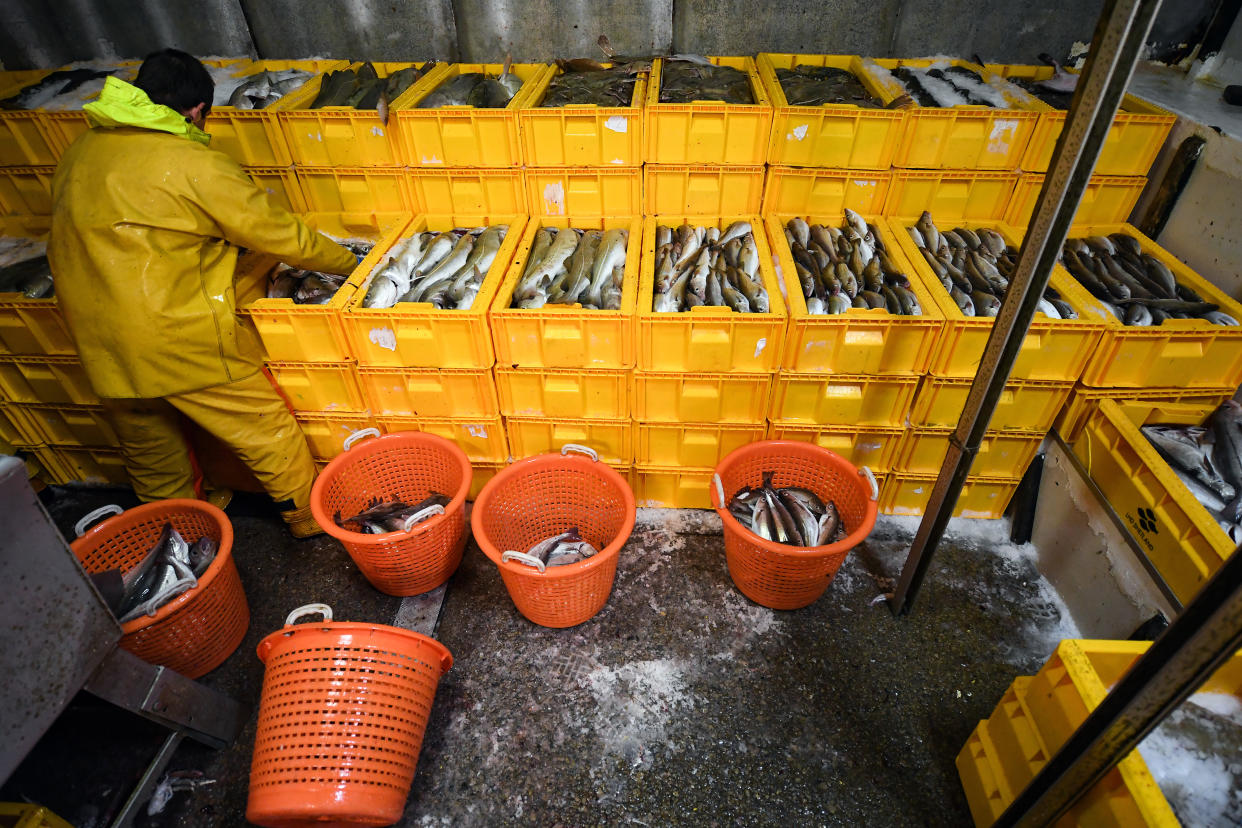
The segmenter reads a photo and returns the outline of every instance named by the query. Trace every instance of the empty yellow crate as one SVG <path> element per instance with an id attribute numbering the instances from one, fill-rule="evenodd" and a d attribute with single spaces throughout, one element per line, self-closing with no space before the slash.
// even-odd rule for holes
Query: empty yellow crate
<path id="1" fill-rule="evenodd" d="M 30 438 L 30 442 L 43 443 L 51 445 L 119 446 L 119 440 L 102 407 L 98 406 L 24 404 L 19 406 L 9 406 L 18 409 L 34 436 Z"/>
<path id="2" fill-rule="evenodd" d="M 637 76 L 629 106 L 578 105 L 559 107 L 541 107 L 548 86 L 563 70 L 554 65 L 547 68 L 518 112 L 523 158 L 526 165 L 538 167 L 557 166 L 640 166 L 643 161 L 643 107 L 647 92 L 647 77 L 641 74 Z"/>
<path id="3" fill-rule="evenodd" d="M 1036 312 L 1012 369 L 1011 378 L 1067 382 L 1075 380 L 1084 372 L 1107 322 L 1102 315 L 1104 311 L 1058 266 L 1053 272 L 1049 283 L 1078 314 L 1077 320 L 1050 319 Z M 975 377 L 993 326 L 992 317 L 965 317 L 934 274 L 905 229 L 915 223 L 913 219 L 904 217 L 889 219 L 892 233 L 914 266 L 919 277 L 927 286 L 947 321 L 941 334 L 940 344 L 927 370 L 934 376 Z M 937 226 L 948 230 L 955 226 L 992 228 L 1016 247 L 1020 246 L 1020 232 L 995 221 L 978 222 L 947 219 L 937 221 Z"/>
<path id="4" fill-rule="evenodd" d="M 464 215 L 507 215 L 526 214 L 528 210 L 524 175 L 520 169 L 490 169 L 484 168 L 430 169 L 408 168 L 402 172 L 408 183 L 411 202 L 416 213 Z"/>
<path id="5" fill-rule="evenodd" d="M 394 167 L 405 166 L 393 117 L 396 102 L 390 103 L 389 121 L 384 125 L 376 110 L 359 110 L 344 105 L 312 109 L 308 108 L 320 91 L 324 75 L 319 75 L 306 83 L 301 89 L 278 102 L 278 118 L 287 138 L 293 162 L 299 166 Z M 422 67 L 424 63 L 393 63 L 371 62 L 381 78 L 411 66 Z M 442 66 L 435 69 L 426 77 L 434 77 L 447 71 Z M 409 89 L 397 101 L 408 95 Z M 362 64 L 351 64 L 355 69 Z M 428 78 L 424 77 L 415 86 Z"/>
<path id="6" fill-rule="evenodd" d="M 509 451 L 503 420 L 499 417 L 449 418 L 428 418 L 382 415 L 376 417 L 383 433 L 394 433 L 406 431 L 420 431 L 440 436 L 457 444 L 472 462 L 503 463 L 509 459 Z"/>
<path id="7" fill-rule="evenodd" d="M 983 106 L 962 105 L 948 108 L 914 106 L 907 109 L 904 133 L 893 158 L 893 167 L 924 169 L 1018 169 L 1040 116 L 1036 105 L 1043 105 L 1027 96 L 1004 93 L 1010 107 L 1002 109 Z M 864 72 L 873 64 L 889 70 L 902 66 L 925 69 L 937 61 L 927 59 L 868 59 L 863 62 Z M 872 77 L 878 87 L 894 97 L 905 91 L 891 78 L 884 78 L 872 72 Z M 989 72 L 965 61 L 952 60 L 953 65 L 966 67 L 981 74 L 986 82 Z"/>
<path id="8" fill-rule="evenodd" d="M 993 479 L 981 477 L 967 477 L 953 513 L 957 517 L 985 519 L 996 519 L 1001 518 L 1020 481 L 1011 479 Z M 929 502 L 937 475 L 914 475 L 902 473 L 891 473 L 886 478 L 879 501 L 880 513 L 892 515 L 917 516 L 923 514 Z"/>
<path id="9" fill-rule="evenodd" d="M 1168 319 L 1156 326 L 1127 326 L 1087 294 L 1085 300 L 1094 304 L 1104 318 L 1105 326 L 1097 348 L 1082 373 L 1082 384 L 1100 387 L 1176 387 L 1195 388 L 1237 386 L 1242 380 L 1242 327 L 1216 325 L 1201 319 Z M 1192 270 L 1130 224 L 1077 225 L 1070 230 L 1071 238 L 1120 232 L 1134 237 L 1145 252 L 1160 260 L 1172 271 L 1178 282 L 1192 289 L 1206 301 L 1220 305 L 1221 311 L 1242 322 L 1242 305 Z"/>
<path id="10" fill-rule="evenodd" d="M 254 326 L 269 361 L 310 362 L 340 362 L 354 358 L 346 338 L 342 317 L 359 284 L 382 260 L 382 255 L 402 233 L 410 218 L 407 213 L 311 213 L 303 217 L 312 228 L 341 240 L 371 240 L 376 244 L 347 281 L 325 305 L 298 305 L 290 298 L 269 300 L 264 293 L 268 268 L 259 266 L 238 279 L 238 297 L 258 291 L 259 298 L 238 305 Z M 261 257 L 260 261 L 271 263 L 271 257 Z"/>
<path id="11" fill-rule="evenodd" d="M 789 315 L 782 370 L 806 373 L 889 374 L 919 375 L 926 372 L 944 324 L 944 315 L 901 248 L 882 219 L 866 216 L 894 265 L 909 276 L 910 288 L 918 299 L 922 313 L 918 316 L 893 315 L 884 309 L 851 309 L 841 314 L 808 314 L 789 244 L 784 234 L 785 223 L 795 215 L 799 215 L 810 224 L 841 225 L 845 204 L 839 212 L 820 214 L 770 214 L 766 217 L 766 231 L 784 276 Z"/>
<path id="12" fill-rule="evenodd" d="M 505 421 L 511 451 L 514 458 L 518 459 L 546 452 L 558 452 L 567 444 L 583 445 L 596 451 L 601 461 L 613 466 L 630 466 L 634 457 L 634 426 L 630 420 L 579 420 L 542 418 L 508 417 Z"/>
<path id="13" fill-rule="evenodd" d="M 1014 380 L 1006 384 L 997 402 L 996 408 L 988 427 L 992 430 L 1009 430 L 1045 432 L 1050 428 L 1069 397 L 1074 385 L 1068 382 L 1045 382 L 1029 380 Z M 912 426 L 955 428 L 964 410 L 973 379 L 928 376 L 922 381 L 909 417 Z"/>
<path id="14" fill-rule="evenodd" d="M 768 373 L 746 374 L 720 374 L 635 371 L 633 375 L 633 416 L 636 420 L 677 423 L 686 422 L 747 423 L 760 424 L 764 422 L 773 385 L 773 375 Z"/>
<path id="15" fill-rule="evenodd" d="M 686 104 L 659 103 L 663 62 L 660 58 L 654 61 L 647 92 L 645 117 L 646 149 L 645 161 L 649 163 L 681 164 L 761 165 L 766 159 L 773 112 L 752 57 L 708 57 L 713 64 L 737 69 L 748 74 L 754 103 L 743 105 L 712 101 L 698 101 Z"/>
<path id="16" fill-rule="evenodd" d="M 764 438 L 765 426 L 761 424 L 657 423 L 637 422 L 635 430 L 635 465 L 674 467 L 713 467 L 735 449 Z"/>
<path id="17" fill-rule="evenodd" d="M 1114 176 L 1092 175 L 1075 214 L 1074 222 L 1086 224 L 1123 222 L 1129 217 L 1147 182 L 1147 178 L 1140 176 Z M 1005 223 L 1020 227 L 1027 226 L 1036 205 L 1044 180 L 1044 173 L 1022 173 L 1019 177 L 1004 217 Z"/>
<path id="18" fill-rule="evenodd" d="M 25 167 L 0 167 L 0 215 L 21 215 L 50 216 L 52 209 L 51 182 L 55 170 L 55 166 L 27 166 Z"/>
<path id="19" fill-rule="evenodd" d="M 124 459 L 119 449 L 100 447 L 82 447 L 48 446 L 59 477 L 58 483 L 74 482 L 101 483 L 127 487 L 131 482 L 126 470 Z"/>
<path id="20" fill-rule="evenodd" d="M 634 308 L 639 286 L 643 223 L 633 215 L 617 216 L 606 215 L 586 217 L 544 217 L 530 220 L 518 246 L 512 262 L 491 306 L 490 321 L 498 365 L 515 368 L 630 368 L 635 362 Z M 549 305 L 536 309 L 511 308 L 513 293 L 521 278 L 538 231 L 545 226 L 562 228 L 603 229 L 625 228 L 628 234 L 620 310 L 587 310 L 578 305 Z"/>
<path id="21" fill-rule="evenodd" d="M 1044 438 L 1045 433 L 987 431 L 968 471 L 973 476 L 1001 479 L 1021 479 L 1036 454 Z M 901 447 L 897 454 L 894 467 L 900 473 L 935 475 L 939 472 L 946 454 L 953 429 L 914 428 L 905 432 Z"/>
<path id="22" fill-rule="evenodd" d="M 637 303 L 638 349 L 637 367 L 642 371 L 719 372 L 761 373 L 774 371 L 780 364 L 786 320 L 786 309 L 773 264 L 773 259 L 760 219 L 756 215 L 698 216 L 673 214 L 645 217 L 641 283 Z M 715 226 L 723 230 L 736 221 L 749 221 L 759 254 L 760 277 L 768 295 L 769 313 L 738 313 L 727 307 L 698 306 L 685 312 L 659 313 L 653 311 L 655 264 L 654 242 L 657 225 L 675 227 L 687 222 L 697 226 Z"/>
<path id="23" fill-rule="evenodd" d="M 269 362 L 267 367 L 292 407 L 296 411 L 365 412 L 367 407 L 362 395 L 354 362 L 331 363 Z"/>
<path id="24" fill-rule="evenodd" d="M 483 72 L 497 77 L 503 70 L 503 64 L 483 64 L 457 63 L 444 66 L 419 81 L 392 104 L 390 115 L 400 133 L 404 158 L 407 165 L 415 167 L 518 167 L 523 163 L 522 146 L 519 136 L 519 110 L 527 104 L 547 69 L 546 64 L 513 64 L 509 70 L 524 83 L 505 108 L 498 109 L 452 106 L 430 109 L 418 109 L 418 104 L 441 85 L 464 73 Z"/>
<path id="25" fill-rule="evenodd" d="M 486 369 L 438 369 L 378 368 L 359 365 L 358 378 L 370 410 L 379 415 L 403 415 L 425 417 L 491 417 L 499 414 L 496 392 L 491 372 Z"/>
<path id="26" fill-rule="evenodd" d="M 654 467 L 648 466 L 635 466 L 631 478 L 637 507 L 696 509 L 712 509 L 710 490 L 715 468 Z"/>
<path id="27" fill-rule="evenodd" d="M 795 425 L 779 422 L 770 422 L 767 432 L 768 439 L 783 440 L 793 440 L 811 443 L 834 452 L 860 468 L 866 466 L 878 475 L 892 469 L 904 433 L 900 428 L 883 427 Z"/>
<path id="28" fill-rule="evenodd" d="M 997 771 L 1004 777 L 1012 791 L 1021 791 L 1050 758 L 1040 738 L 1031 715 L 1022 702 L 1032 681 L 1031 677 L 1017 676 L 987 721 L 987 730 L 996 754 Z"/>
<path id="29" fill-rule="evenodd" d="M 591 168 L 558 167 L 554 168 L 527 168 L 524 173 L 526 201 L 533 216 L 566 216 L 584 220 L 588 217 L 613 216 L 633 216 L 642 213 L 642 170 L 635 168 Z"/>
<path id="30" fill-rule="evenodd" d="M 330 167 L 303 167 L 295 168 L 306 209 L 317 212 L 377 213 L 416 212 L 421 206 L 411 191 L 411 180 L 406 170 L 400 168 Z"/>
<path id="31" fill-rule="evenodd" d="M 310 209 L 305 200 L 297 175 L 292 167 L 245 167 L 246 171 L 255 184 L 272 196 L 274 200 L 288 211 L 298 213 L 306 212 Z"/>
<path id="32" fill-rule="evenodd" d="M 895 97 L 890 90 L 882 89 L 862 68 L 862 58 L 849 55 L 817 55 L 760 53 L 757 58 L 757 69 L 775 110 L 767 159 L 769 163 L 797 166 L 887 170 L 891 165 L 904 128 L 905 112 L 898 109 L 871 108 L 853 105 L 829 104 L 817 106 L 790 106 L 776 73 L 776 69 L 791 69 L 801 65 L 842 69 L 851 72 L 872 95 L 887 105 Z"/>
<path id="33" fill-rule="evenodd" d="M 606 370 L 552 369 L 512 369 L 498 365 L 495 369 L 495 386 L 501 413 L 506 416 L 584 419 L 623 419 L 630 417 L 629 390 L 631 370 L 627 369 Z"/>
<path id="34" fill-rule="evenodd" d="M 1068 444 L 1076 440 L 1086 419 L 1099 405 L 1101 400 L 1111 399 L 1121 404 L 1131 401 L 1141 401 L 1157 403 L 1175 403 L 1199 406 L 1204 411 L 1212 410 L 1234 395 L 1236 389 L 1232 386 L 1213 389 L 1189 389 L 1177 387 L 1161 388 L 1094 388 L 1079 383 L 1073 390 L 1055 422 L 1055 428 Z"/>
<path id="35" fill-rule="evenodd" d="M 997 751 L 991 741 L 988 720 L 980 721 L 957 756 L 955 762 L 976 828 L 987 828 L 998 818 L 1015 795 L 1005 779 L 995 755 Z"/>
<path id="36" fill-rule="evenodd" d="M 763 214 L 814 215 L 842 213 L 847 206 L 863 215 L 880 215 L 885 205 L 893 175 L 890 171 L 809 169 L 770 166 L 767 173 L 762 208 Z"/>
<path id="37" fill-rule="evenodd" d="M 90 405 L 99 403 L 80 362 L 75 357 L 19 357 L 0 360 L 0 399 L 11 402 L 77 405 Z"/>
<path id="38" fill-rule="evenodd" d="M 376 427 L 377 423 L 371 415 L 345 412 L 335 412 L 299 411 L 294 415 L 305 437 L 312 455 L 317 458 L 331 459 L 344 451 L 344 441 L 359 430 Z"/>
<path id="39" fill-rule="evenodd" d="M 916 219 L 924 211 L 929 211 L 936 222 L 973 220 L 978 221 L 1003 220 L 1021 176 L 1012 172 L 963 171 L 928 171 L 894 170 L 883 212 L 884 216 L 911 217 Z"/>
<path id="40" fill-rule="evenodd" d="M 361 308 L 374 272 L 365 268 L 359 289 L 347 304 L 342 320 L 353 353 L 361 365 L 376 367 L 490 368 L 496 358 L 486 312 L 522 238 L 527 217 L 515 214 L 434 214 L 417 216 L 402 232 L 402 237 L 426 231 L 446 231 L 454 228 L 499 224 L 508 226 L 505 237 L 471 307 L 465 310 L 438 309 L 429 303 L 401 303 L 390 308 Z M 395 238 L 382 248 L 386 254 Z"/>
<path id="41" fill-rule="evenodd" d="M 1146 552 L 1147 557 L 1179 600 L 1186 605 L 1237 546 L 1203 505 L 1191 493 L 1138 428 L 1143 424 L 1200 425 L 1215 407 L 1191 404 L 1128 402 L 1121 405 L 1111 400 L 1103 400 L 1086 418 L 1072 448 L 1099 489 Z"/>
<path id="42" fill-rule="evenodd" d="M 882 375 L 806 374 L 783 371 L 777 375 L 770 413 L 771 419 L 785 425 L 904 426 L 920 381 L 918 376 Z"/>
<path id="43" fill-rule="evenodd" d="M 503 462 L 494 462 L 472 461 L 472 470 L 471 485 L 466 498 L 471 501 L 476 499 L 486 484 L 508 464 Z"/>
<path id="44" fill-rule="evenodd" d="M 762 203 L 765 170 L 763 166 L 723 166 L 649 164 L 644 167 L 644 213 L 650 215 L 675 213 L 721 215 L 758 213 Z"/>

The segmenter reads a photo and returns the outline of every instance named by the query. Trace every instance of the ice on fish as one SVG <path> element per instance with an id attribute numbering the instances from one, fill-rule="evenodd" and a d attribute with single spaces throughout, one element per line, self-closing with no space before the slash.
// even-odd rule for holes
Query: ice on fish
<path id="1" fill-rule="evenodd" d="M 917 79 L 923 86 L 924 90 L 935 100 L 940 107 L 951 108 L 955 106 L 968 104 L 967 98 L 951 84 L 941 79 L 930 76 L 923 70 L 906 67 Z"/>

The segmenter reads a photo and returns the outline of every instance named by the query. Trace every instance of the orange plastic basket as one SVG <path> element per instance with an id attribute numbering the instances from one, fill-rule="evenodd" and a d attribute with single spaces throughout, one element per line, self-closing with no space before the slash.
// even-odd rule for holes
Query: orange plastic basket
<path id="1" fill-rule="evenodd" d="M 440 643 L 419 633 L 380 624 L 333 622 L 330 607 L 312 603 L 289 614 L 284 628 L 265 637 L 256 650 L 265 667 L 253 750 L 246 820 L 270 828 L 309 828 L 313 826 L 387 826 L 399 821 L 409 794 L 427 722 L 441 676 L 453 665 L 452 653 Z M 294 622 L 305 614 L 323 613 L 324 622 L 295 626 Z"/>
<path id="2" fill-rule="evenodd" d="M 713 504 L 723 521 L 727 566 L 737 588 L 755 603 L 774 609 L 800 609 L 816 601 L 828 587 L 849 552 L 870 534 L 877 516 L 878 486 L 869 469 L 857 467 L 835 453 L 813 444 L 795 441 L 773 440 L 752 443 L 737 449 L 724 458 L 717 467 L 712 494 Z M 834 501 L 848 533 L 841 541 L 823 547 L 801 548 L 766 540 L 742 526 L 727 509 L 729 499 L 744 486 L 760 487 L 765 472 L 772 472 L 775 487 L 798 486 L 812 491 L 824 501 Z"/>
<path id="3" fill-rule="evenodd" d="M 598 461 L 592 450 L 568 445 L 559 453 L 537 455 L 507 466 L 485 485 L 475 502 L 472 520 L 474 535 L 482 551 L 497 565 L 504 583 L 519 612 L 533 623 L 552 628 L 573 627 L 595 616 L 608 600 L 615 577 L 619 552 L 633 530 L 636 512 L 634 495 L 625 479 L 608 465 Z M 541 540 L 573 528 L 600 552 L 578 563 L 541 570 L 505 558 L 505 551 L 524 552 Z M 591 455 L 590 459 L 565 453 L 576 449 Z"/>
<path id="4" fill-rule="evenodd" d="M 377 429 L 363 429 L 345 440 L 345 451 L 328 464 L 316 479 L 311 492 L 311 512 L 320 526 L 342 544 L 373 587 L 389 595 L 404 596 L 421 594 L 444 584 L 459 566 L 466 539 L 464 505 L 473 477 L 470 461 L 457 445 L 436 435 L 419 432 L 400 432 L 379 437 Z M 355 532 L 338 526 L 334 518 L 339 514 L 346 517 L 359 513 L 378 500 L 388 501 L 396 499 L 412 504 L 422 501 L 433 491 L 452 498 L 442 512 L 402 532 L 373 535 Z M 376 435 L 376 439 L 357 442 L 368 435 Z"/>
<path id="5" fill-rule="evenodd" d="M 191 678 L 199 678 L 221 664 L 240 644 L 249 626 L 249 609 L 232 554 L 233 528 L 224 512 L 207 502 L 189 499 L 169 499 L 139 506 L 124 512 L 115 506 L 104 507 L 84 517 L 77 527 L 78 538 L 70 547 L 87 572 L 94 574 L 116 568 L 124 572 L 137 565 L 159 540 L 165 524 L 170 523 L 189 544 L 207 535 L 218 544 L 217 555 L 194 588 L 172 599 L 152 616 L 144 616 L 123 624 L 120 646 L 152 664 L 162 665 Z M 117 515 L 85 531 L 87 524 L 109 512 Z"/>

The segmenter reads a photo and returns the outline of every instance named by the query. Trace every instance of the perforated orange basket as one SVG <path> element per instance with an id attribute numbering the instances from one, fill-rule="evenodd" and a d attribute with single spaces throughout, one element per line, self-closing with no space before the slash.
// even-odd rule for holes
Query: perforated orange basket
<path id="1" fill-rule="evenodd" d="M 387 826 L 400 820 L 416 768 L 426 726 L 440 678 L 454 663 L 450 651 L 436 640 L 415 632 L 384 625 L 333 621 L 330 607 L 315 603 L 292 611 L 283 629 L 266 636 L 256 649 L 265 668 L 252 759 L 246 819 L 267 828 L 309 828 L 313 826 Z M 323 622 L 294 625 L 300 617 L 323 613 Z"/>
<path id="2" fill-rule="evenodd" d="M 769 440 L 752 443 L 734 450 L 718 464 L 712 494 L 713 504 L 723 520 L 727 567 L 736 587 L 752 601 L 773 609 L 797 609 L 810 605 L 822 595 L 851 550 L 871 533 L 877 514 L 878 487 L 869 469 L 859 469 L 837 454 L 813 444 L 796 441 Z M 842 540 L 824 547 L 800 548 L 763 539 L 739 523 L 728 510 L 728 502 L 743 486 L 761 487 L 764 472 L 774 472 L 773 483 L 777 488 L 793 486 L 806 488 L 825 501 L 833 501 L 849 534 Z"/>
<path id="3" fill-rule="evenodd" d="M 505 468 L 486 484 L 475 502 L 472 520 L 474 536 L 482 550 L 499 568 L 502 579 L 519 612 L 535 624 L 555 628 L 573 627 L 595 616 L 608 600 L 615 577 L 619 552 L 633 529 L 636 511 L 634 495 L 625 479 L 609 466 L 599 461 L 592 450 L 567 445 L 560 454 L 550 453 L 524 459 Z M 537 542 L 576 527 L 581 537 L 599 550 L 597 554 L 573 564 L 541 570 L 507 557 L 505 552 L 525 552 Z M 576 449 L 588 453 L 590 457 L 566 455 Z"/>
<path id="4" fill-rule="evenodd" d="M 327 533 L 340 541 L 373 587 L 389 595 L 406 596 L 424 593 L 445 583 L 459 565 L 466 540 L 464 504 L 473 477 L 470 461 L 456 444 L 435 435 L 419 432 L 403 432 L 380 436 L 376 429 L 363 429 L 345 441 L 346 450 L 329 463 L 314 482 L 311 495 L 311 513 Z M 434 492 L 450 497 L 452 502 L 436 515 L 401 532 L 372 535 L 352 531 L 338 525 L 335 518 L 356 515 L 378 502 L 396 500 L 415 505 Z"/>
<path id="5" fill-rule="evenodd" d="M 232 554 L 233 528 L 224 512 L 207 502 L 189 499 L 170 499 L 142 505 L 123 512 L 116 506 L 103 507 L 80 520 L 72 550 L 89 574 L 118 569 L 125 572 L 138 564 L 157 543 L 166 523 L 171 523 L 185 541 L 192 544 L 206 535 L 219 544 L 216 556 L 194 588 L 172 599 L 152 616 L 144 616 L 123 624 L 120 646 L 151 663 L 167 667 L 190 678 L 198 678 L 221 664 L 241 643 L 249 624 L 249 609 Z M 87 531 L 85 527 L 95 519 L 109 513 L 117 514 Z"/>

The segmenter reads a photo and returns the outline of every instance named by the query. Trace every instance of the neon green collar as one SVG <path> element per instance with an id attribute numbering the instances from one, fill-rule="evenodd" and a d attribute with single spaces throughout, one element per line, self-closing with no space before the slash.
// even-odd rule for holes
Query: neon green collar
<path id="1" fill-rule="evenodd" d="M 104 128 L 133 127 L 156 130 L 182 136 L 205 145 L 209 144 L 211 136 L 186 120 L 184 116 L 169 107 L 153 103 L 144 91 L 113 76 L 105 78 L 104 86 L 97 101 L 86 104 L 83 108 L 92 127 Z"/>

